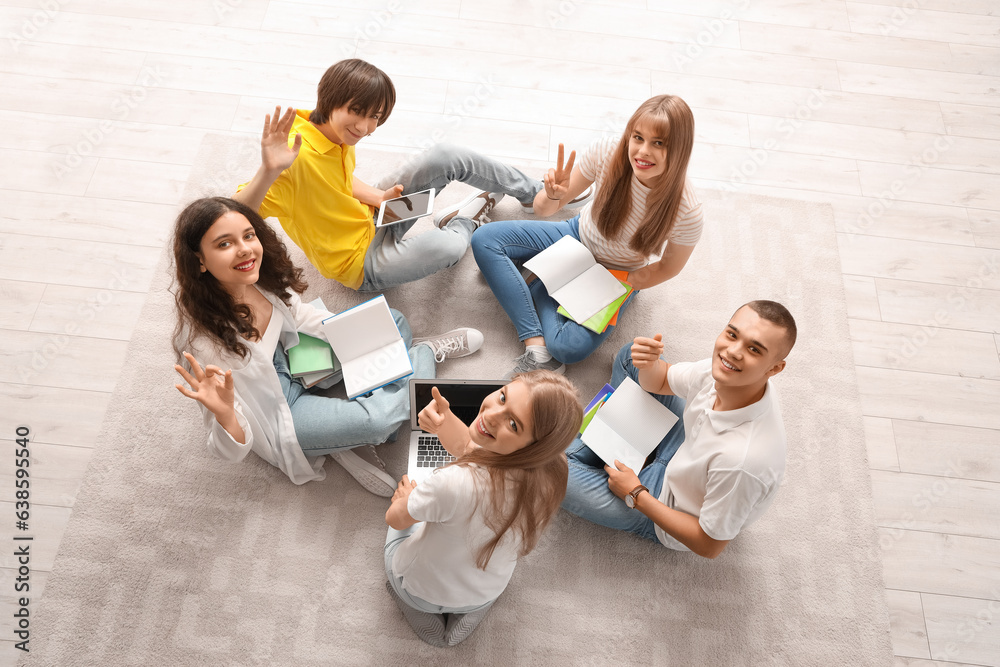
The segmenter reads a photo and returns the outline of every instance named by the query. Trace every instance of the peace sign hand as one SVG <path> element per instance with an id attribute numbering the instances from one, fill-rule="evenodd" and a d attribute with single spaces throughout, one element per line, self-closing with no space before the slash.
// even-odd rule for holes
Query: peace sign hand
<path id="1" fill-rule="evenodd" d="M 556 168 L 548 170 L 543 179 L 546 195 L 549 199 L 556 200 L 561 200 L 565 197 L 569 187 L 571 175 L 575 161 L 576 154 L 575 151 L 571 151 L 568 161 L 564 167 L 564 146 L 561 142 L 558 146 L 557 161 Z"/>
<path id="2" fill-rule="evenodd" d="M 208 410 L 214 414 L 220 423 L 225 423 L 235 416 L 235 393 L 231 369 L 224 372 L 219 366 L 209 365 L 203 369 L 191 354 L 184 352 L 184 356 L 192 367 L 192 374 L 179 365 L 173 367 L 191 388 L 189 389 L 180 384 L 174 385 L 182 395 L 202 403 Z"/>
<path id="3" fill-rule="evenodd" d="M 292 147 L 288 147 L 288 136 L 292 128 L 295 117 L 295 108 L 289 107 L 282 115 L 281 106 L 276 106 L 273 117 L 269 114 L 266 115 L 261 141 L 262 164 L 266 170 L 279 173 L 291 166 L 298 154 L 302 141 L 301 135 L 297 133 Z"/>

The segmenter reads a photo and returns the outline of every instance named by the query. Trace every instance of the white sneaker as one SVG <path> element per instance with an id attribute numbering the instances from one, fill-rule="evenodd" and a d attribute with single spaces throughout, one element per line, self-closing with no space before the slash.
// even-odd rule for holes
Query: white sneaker
<path id="1" fill-rule="evenodd" d="M 501 192 L 491 193 L 481 191 L 472 195 L 463 201 L 459 203 L 444 209 L 435 215 L 434 220 L 436 227 L 444 228 L 454 217 L 464 217 L 473 221 L 477 227 L 489 221 L 487 215 L 505 195 Z"/>
<path id="2" fill-rule="evenodd" d="M 484 340 L 483 334 L 477 329 L 462 327 L 436 336 L 416 338 L 412 340 L 412 347 L 421 344 L 430 346 L 434 353 L 435 359 L 439 364 L 447 358 L 456 358 L 471 355 L 482 347 Z"/>
<path id="3" fill-rule="evenodd" d="M 574 210 L 581 208 L 593 199 L 595 190 L 593 184 L 561 208 L 565 209 Z M 534 214 L 533 203 L 528 205 L 521 204 L 522 212 L 526 214 Z"/>
<path id="4" fill-rule="evenodd" d="M 395 480 L 386 472 L 381 461 L 374 452 L 374 447 L 369 445 L 379 466 L 374 465 L 363 459 L 355 452 L 351 450 L 340 450 L 329 455 L 338 463 L 364 488 L 373 494 L 385 497 L 392 497 L 397 487 Z"/>
<path id="5" fill-rule="evenodd" d="M 503 378 L 506 380 L 512 380 L 514 376 L 520 373 L 526 373 L 538 370 L 549 370 L 559 374 L 564 374 L 566 366 L 553 357 L 549 361 L 543 362 L 539 362 L 531 352 L 527 350 L 522 355 L 515 360 L 515 367 Z"/>

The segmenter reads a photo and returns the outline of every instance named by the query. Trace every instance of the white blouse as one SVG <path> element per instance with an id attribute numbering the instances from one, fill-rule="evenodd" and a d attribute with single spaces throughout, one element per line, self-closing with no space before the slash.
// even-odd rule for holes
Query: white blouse
<path id="1" fill-rule="evenodd" d="M 273 306 L 271 319 L 260 341 L 247 341 L 250 352 L 245 360 L 227 350 L 219 350 L 216 345 L 205 337 L 195 338 L 188 350 L 202 367 L 212 363 L 225 370 L 232 369 L 237 419 L 245 434 L 246 443 L 239 443 L 219 424 L 214 415 L 200 404 L 208 434 L 207 449 L 216 456 L 234 462 L 240 461 L 251 451 L 286 474 L 294 484 L 325 479 L 324 457 L 308 457 L 303 453 L 295 434 L 290 411 L 273 364 L 273 356 L 279 340 L 286 349 L 297 344 L 299 331 L 325 340 L 320 323 L 331 314 L 302 302 L 298 294 L 292 293 L 289 307 L 271 293 L 260 289 L 261 293 Z"/>

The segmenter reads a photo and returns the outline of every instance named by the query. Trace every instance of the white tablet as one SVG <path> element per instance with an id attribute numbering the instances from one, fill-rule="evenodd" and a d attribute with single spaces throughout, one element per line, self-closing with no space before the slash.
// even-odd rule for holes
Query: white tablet
<path id="1" fill-rule="evenodd" d="M 404 222 L 429 215 L 433 212 L 433 203 L 436 189 L 432 188 L 400 197 L 384 201 L 380 205 L 376 221 L 376 227 Z"/>

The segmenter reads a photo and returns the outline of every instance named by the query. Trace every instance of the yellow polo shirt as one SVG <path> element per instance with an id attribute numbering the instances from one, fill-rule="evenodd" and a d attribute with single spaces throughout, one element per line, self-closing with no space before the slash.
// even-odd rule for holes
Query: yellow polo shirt
<path id="1" fill-rule="evenodd" d="M 259 210 L 262 217 L 276 217 L 288 235 L 324 277 L 333 279 L 355 290 L 363 283 L 363 259 L 375 233 L 372 208 L 356 199 L 352 194 L 353 174 L 356 162 L 354 147 L 336 144 L 327 139 L 308 119 L 310 110 L 298 110 L 288 139 L 291 147 L 296 133 L 301 134 L 303 140 L 299 154 L 291 167 L 285 170 L 269 189 Z"/>

